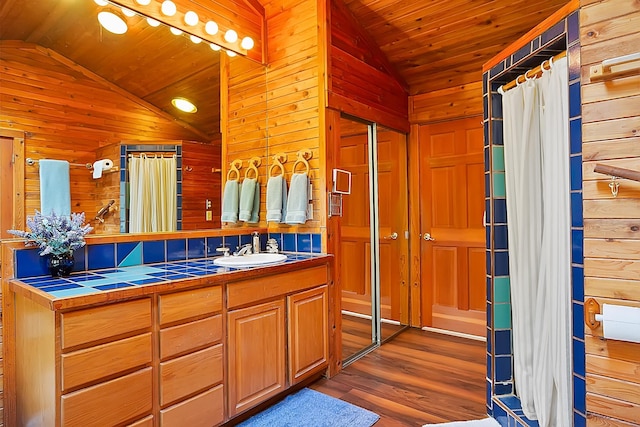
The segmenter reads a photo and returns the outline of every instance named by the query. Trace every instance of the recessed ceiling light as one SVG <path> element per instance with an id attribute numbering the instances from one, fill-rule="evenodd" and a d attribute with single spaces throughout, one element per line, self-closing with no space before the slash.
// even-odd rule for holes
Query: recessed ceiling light
<path id="1" fill-rule="evenodd" d="M 112 33 L 117 34 L 124 34 L 128 29 L 127 25 L 123 19 L 111 12 L 103 11 L 98 14 L 98 19 L 101 25 L 107 30 Z"/>
<path id="2" fill-rule="evenodd" d="M 182 34 L 183 32 L 182 30 L 172 27 L 170 27 L 170 30 L 173 34 L 178 36 Z"/>
<path id="3" fill-rule="evenodd" d="M 161 10 L 164 15 L 169 16 L 173 16 L 177 12 L 177 8 L 175 4 L 171 1 L 170 0 L 166 0 L 162 3 L 161 8 Z"/>
<path id="4" fill-rule="evenodd" d="M 197 110 L 196 106 L 185 98 L 174 98 L 171 102 L 173 106 L 182 111 L 188 113 L 195 113 Z"/>
<path id="5" fill-rule="evenodd" d="M 149 25 L 153 27 L 158 27 L 160 24 L 160 22 L 152 18 L 148 17 L 146 20 Z"/>
<path id="6" fill-rule="evenodd" d="M 208 21 L 205 26 L 205 32 L 206 32 L 211 35 L 216 35 L 219 29 L 219 28 L 216 22 L 212 21 Z"/>
<path id="7" fill-rule="evenodd" d="M 229 29 L 231 30 L 226 31 L 224 38 L 227 42 L 232 43 L 236 42 L 238 38 L 238 37 L 237 33 L 233 30 Z"/>
<path id="8" fill-rule="evenodd" d="M 187 25 L 194 26 L 198 24 L 199 20 L 199 18 L 196 12 L 191 11 L 187 11 L 184 17 L 184 20 Z"/>
<path id="9" fill-rule="evenodd" d="M 241 47 L 246 50 L 249 50 L 253 48 L 254 46 L 254 42 L 252 38 L 250 37 L 244 37 L 241 42 Z"/>

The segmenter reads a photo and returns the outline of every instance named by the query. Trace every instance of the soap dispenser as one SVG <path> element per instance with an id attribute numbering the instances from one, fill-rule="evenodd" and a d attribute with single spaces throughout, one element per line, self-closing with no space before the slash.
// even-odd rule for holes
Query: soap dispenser
<path id="1" fill-rule="evenodd" d="M 252 250 L 254 254 L 256 254 L 260 252 L 260 236 L 258 231 L 252 233 L 253 238 L 252 243 Z"/>

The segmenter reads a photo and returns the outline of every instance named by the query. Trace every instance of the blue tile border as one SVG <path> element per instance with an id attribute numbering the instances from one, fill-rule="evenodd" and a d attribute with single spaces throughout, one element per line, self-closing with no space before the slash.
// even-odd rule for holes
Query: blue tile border
<path id="1" fill-rule="evenodd" d="M 572 324 L 574 419 L 574 426 L 586 426 L 585 408 L 583 403 L 585 396 L 584 381 L 585 361 L 583 308 L 584 290 L 583 215 L 582 178 L 581 80 L 580 66 L 579 11 L 574 11 L 504 60 L 483 74 L 483 97 L 491 97 L 499 86 L 508 80 L 507 77 L 525 69 L 513 67 L 541 58 L 540 53 L 547 49 L 558 53 L 557 47 L 564 39 L 569 65 L 569 109 L 570 153 L 568 153 L 570 166 L 572 267 Z M 493 158 L 498 153 L 493 150 L 503 145 L 502 128 L 502 108 L 494 102 L 485 102 L 490 111 L 484 113 L 484 124 L 485 150 L 491 152 L 491 158 L 485 162 L 487 198 L 491 212 L 487 211 L 487 284 L 494 287 L 493 292 L 487 291 L 487 309 L 493 311 L 487 314 L 487 351 L 489 355 L 487 377 L 487 410 L 503 427 L 520 426 L 538 426 L 537 422 L 525 419 L 516 396 L 511 395 L 514 391 L 512 380 L 506 378 L 509 371 L 506 367 L 512 353 L 512 330 L 507 321 L 511 307 L 501 280 L 508 277 L 508 248 L 505 244 L 508 222 L 505 197 L 502 193 L 501 179 L 503 172 L 499 159 Z M 493 167 L 487 168 L 489 162 Z"/>

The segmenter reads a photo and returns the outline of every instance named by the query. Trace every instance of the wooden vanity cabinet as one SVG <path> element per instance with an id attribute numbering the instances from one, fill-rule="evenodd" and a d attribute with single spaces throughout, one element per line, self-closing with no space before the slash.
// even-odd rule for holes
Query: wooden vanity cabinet
<path id="1" fill-rule="evenodd" d="M 159 367 L 159 386 L 160 426 L 165 427 L 177 426 L 208 427 L 222 423 L 224 419 L 223 357 L 222 286 L 211 286 L 159 295 L 158 300 L 160 362 Z"/>
<path id="2" fill-rule="evenodd" d="M 59 317 L 60 339 L 60 426 L 93 426 L 116 425 L 131 420 L 151 417 L 153 381 L 152 368 L 151 298 L 143 298 L 138 300 L 61 313 Z"/>
<path id="3" fill-rule="evenodd" d="M 228 340 L 228 409 L 230 418 L 251 408 L 327 367 L 328 363 L 328 268 L 324 265 L 306 269 L 227 284 L 227 302 L 229 309 L 227 316 Z"/>

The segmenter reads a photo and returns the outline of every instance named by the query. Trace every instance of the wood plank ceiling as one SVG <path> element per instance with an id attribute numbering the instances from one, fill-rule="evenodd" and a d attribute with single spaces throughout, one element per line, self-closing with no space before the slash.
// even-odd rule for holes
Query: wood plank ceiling
<path id="1" fill-rule="evenodd" d="M 194 131 L 194 139 L 204 142 L 219 140 L 220 124 L 219 116 L 220 104 L 220 53 L 212 50 L 206 43 L 194 44 L 184 35 L 176 36 L 165 26 L 151 27 L 141 15 L 126 19 L 130 29 L 123 35 L 116 35 L 102 29 L 97 20 L 98 12 L 105 9 L 118 10 L 115 6 L 100 7 L 92 0 L 65 1 L 55 0 L 3 0 L 0 4 L 0 41 L 21 41 L 38 45 L 52 50 L 117 86 L 169 114 L 177 120 L 188 124 Z M 170 100 L 177 96 L 187 98 L 197 106 L 198 112 L 194 114 L 183 113 L 173 107 Z"/>
<path id="2" fill-rule="evenodd" d="M 481 80 L 482 65 L 510 44 L 564 5 L 567 0 L 492 0 L 344 0 L 347 7 L 376 43 L 409 86 L 411 95 L 425 93 Z"/>

